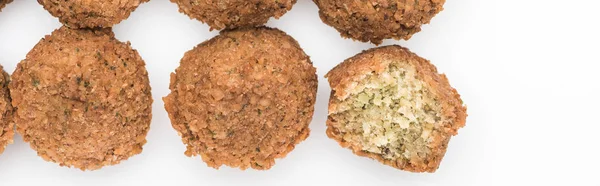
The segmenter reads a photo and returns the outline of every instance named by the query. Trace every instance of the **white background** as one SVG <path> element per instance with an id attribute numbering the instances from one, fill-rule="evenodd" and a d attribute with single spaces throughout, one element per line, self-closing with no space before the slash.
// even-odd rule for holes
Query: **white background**
<path id="1" fill-rule="evenodd" d="M 600 37 L 598 0 L 506 0 L 499 2 L 488 0 L 448 0 L 443 11 L 409 41 L 386 41 L 384 45 L 399 44 L 432 61 L 460 93 L 468 108 L 467 126 L 452 140 L 445 158 L 439 170 L 433 174 L 417 174 L 396 170 L 366 158 L 358 157 L 325 136 L 326 109 L 330 87 L 323 76 L 338 63 L 374 45 L 342 39 L 334 29 L 322 23 L 318 16 L 317 8 L 310 0 L 300 0 L 292 10 L 279 20 L 269 21 L 269 26 L 280 28 L 298 40 L 317 68 L 320 82 L 314 120 L 310 126 L 312 131 L 310 137 L 268 171 L 240 170 L 224 167 L 218 170 L 207 167 L 199 157 L 189 158 L 183 155 L 185 147 L 171 126 L 161 98 L 168 94 L 169 75 L 177 66 L 184 53 L 200 43 L 216 35 L 205 25 L 178 12 L 176 5 L 164 0 L 154 0 L 140 6 L 129 19 L 114 27 L 117 38 L 123 41 L 130 41 L 146 61 L 154 96 L 153 121 L 143 153 L 117 165 L 90 172 L 66 168 L 44 161 L 17 135 L 14 142 L 0 157 L 0 185 L 46 185 L 50 186 L 87 185 L 365 185 L 502 185 L 510 184 L 559 185 L 599 185 L 600 163 L 600 123 L 598 118 L 600 101 L 599 49 Z M 0 12 L 0 62 L 10 74 L 16 65 L 43 36 L 60 27 L 60 23 L 33 0 L 17 0 Z"/>

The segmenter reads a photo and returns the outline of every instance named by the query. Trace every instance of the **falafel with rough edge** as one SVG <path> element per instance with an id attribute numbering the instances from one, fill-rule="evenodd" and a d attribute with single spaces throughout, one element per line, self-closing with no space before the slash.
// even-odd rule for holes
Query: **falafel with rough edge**
<path id="1" fill-rule="evenodd" d="M 219 30 L 226 29 L 232 29 L 244 27 L 254 27 L 264 25 L 271 17 L 278 18 L 282 16 L 293 7 L 297 0 L 279 0 L 275 1 L 271 0 L 190 0 L 171 0 L 171 2 L 176 3 L 179 7 L 181 12 L 191 17 L 207 24 L 213 29 Z"/>
<path id="2" fill-rule="evenodd" d="M 465 125 L 467 115 L 466 109 L 456 89 L 451 87 L 445 75 L 438 73 L 436 67 L 429 62 L 406 49 L 396 45 L 392 45 L 368 50 L 348 59 L 333 69 L 326 75 L 332 88 L 326 132 L 329 137 L 335 140 L 343 147 L 351 149 L 356 155 L 372 158 L 382 163 L 396 168 L 413 172 L 436 172 L 445 154 L 451 137 L 457 135 L 457 131 Z"/>
<path id="3" fill-rule="evenodd" d="M 148 2 L 150 0 L 122 0 L 118 1 L 110 0 L 112 1 L 100 0 L 71 0 L 67 1 L 63 0 L 38 0 L 39 5 L 40 4 L 52 15 L 59 18 L 60 22 L 71 28 L 107 28 L 119 23 L 128 18 L 131 13 L 142 3 Z"/>
<path id="4" fill-rule="evenodd" d="M 141 153 L 150 126 L 152 98 L 148 75 L 144 62 L 136 50 L 132 49 L 129 43 L 118 42 L 111 29 L 75 30 L 63 26 L 44 38 L 27 54 L 26 59 L 20 62 L 12 76 L 12 80 L 9 85 L 12 97 L 12 103 L 16 110 L 14 118 L 17 131 L 44 160 L 57 163 L 62 166 L 73 167 L 83 170 L 94 170 L 105 166 L 118 164 L 132 156 Z"/>
<path id="5" fill-rule="evenodd" d="M 13 143 L 14 130 L 13 115 L 14 110 L 12 106 L 11 101 L 10 93 L 8 87 L 10 77 L 3 69 L 3 68 L 0 64 L 0 155 L 4 151 L 6 146 Z"/>
<path id="6" fill-rule="evenodd" d="M 199 45 L 186 53 L 175 73 L 171 74 L 170 94 L 164 98 L 165 106 L 174 128 L 187 146 L 186 156 L 200 155 L 209 166 L 215 168 L 225 165 L 242 169 L 252 168 L 262 170 L 270 169 L 275 163 L 275 159 L 284 157 L 309 135 L 309 124 L 312 119 L 318 83 L 315 68 L 309 58 L 294 39 L 278 29 L 260 27 L 228 31 L 224 31 L 219 35 Z"/>
<path id="7" fill-rule="evenodd" d="M 13 1 L 14 0 L 0 0 L 0 13 L 1 11 L 5 6 Z"/>
<path id="8" fill-rule="evenodd" d="M 404 1 L 390 0 L 313 0 L 319 8 L 319 13 L 323 22 L 333 27 L 340 32 L 342 36 L 363 42 L 370 42 L 376 44 L 381 44 L 383 39 L 402 39 L 406 40 L 410 39 L 412 35 L 420 31 L 423 24 L 428 24 L 433 17 L 441 11 L 446 0 L 408 0 Z"/>

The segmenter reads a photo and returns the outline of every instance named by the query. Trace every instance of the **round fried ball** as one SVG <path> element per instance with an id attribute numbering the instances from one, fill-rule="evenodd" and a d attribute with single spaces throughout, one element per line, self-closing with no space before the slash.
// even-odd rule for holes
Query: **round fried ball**
<path id="1" fill-rule="evenodd" d="M 14 0 L 0 0 L 0 11 L 9 3 L 13 1 Z"/>
<path id="2" fill-rule="evenodd" d="M 109 165 L 113 165 L 134 155 L 141 153 L 150 124 L 152 99 L 148 76 L 144 62 L 136 51 L 131 48 L 130 44 L 118 41 L 110 29 L 88 30 L 73 30 L 63 26 L 41 40 L 27 55 L 26 59 L 19 63 L 12 77 L 10 87 L 13 105 L 16 109 L 15 120 L 17 131 L 44 160 L 58 163 L 62 166 L 74 167 L 84 170 L 93 170 Z"/>
<path id="3" fill-rule="evenodd" d="M 253 27 L 263 25 L 272 17 L 279 18 L 289 11 L 296 2 L 296 0 L 279 0 L 275 1 L 271 0 L 200 0 L 170 0 L 179 6 L 181 12 L 186 14 L 192 18 L 196 19 L 208 24 L 213 29 L 219 30 L 226 29 L 231 29 L 243 27 Z"/>
<path id="4" fill-rule="evenodd" d="M 10 93 L 8 88 L 9 80 L 9 75 L 4 71 L 2 66 L 0 64 L 0 155 L 4 151 L 5 147 L 13 142 L 14 128 L 14 124 L 12 121 L 13 112 L 14 110 L 12 106 L 11 101 Z"/>
<path id="5" fill-rule="evenodd" d="M 319 8 L 320 16 L 323 22 L 333 27 L 339 31 L 343 37 L 351 38 L 363 42 L 371 42 L 375 44 L 381 44 L 383 39 L 402 39 L 406 40 L 410 39 L 413 35 L 421 30 L 421 25 L 429 23 L 432 18 L 443 9 L 444 0 L 410 0 L 406 1 L 386 0 L 313 0 Z"/>
<path id="6" fill-rule="evenodd" d="M 326 75 L 332 88 L 329 104 L 326 135 L 339 143 L 342 147 L 351 149 L 356 155 L 372 158 L 384 164 L 403 170 L 414 172 L 436 172 L 445 154 L 451 137 L 458 134 L 458 130 L 466 125 L 467 110 L 459 94 L 450 84 L 445 75 L 439 74 L 435 66 L 428 61 L 411 52 L 406 48 L 396 45 L 369 49 L 348 59 L 333 69 Z"/>
<path id="7" fill-rule="evenodd" d="M 186 156 L 200 155 L 209 166 L 216 168 L 225 165 L 242 169 L 252 168 L 262 170 L 270 169 L 275 163 L 275 158 L 282 158 L 309 135 L 309 124 L 312 119 L 318 82 L 315 69 L 309 58 L 294 39 L 280 30 L 262 27 L 223 32 L 218 36 L 197 46 L 192 50 L 186 53 L 175 73 L 171 75 L 170 94 L 164 98 L 165 106 L 169 114 L 173 126 L 187 146 Z"/>
<path id="8" fill-rule="evenodd" d="M 38 0 L 39 3 L 54 16 L 59 18 L 60 22 L 71 28 L 94 28 L 98 27 L 105 28 L 110 27 L 121 22 L 129 17 L 130 13 L 134 11 L 141 3 L 147 2 L 150 0 L 121 0 L 117 1 L 113 0 L 66 0 Z"/>

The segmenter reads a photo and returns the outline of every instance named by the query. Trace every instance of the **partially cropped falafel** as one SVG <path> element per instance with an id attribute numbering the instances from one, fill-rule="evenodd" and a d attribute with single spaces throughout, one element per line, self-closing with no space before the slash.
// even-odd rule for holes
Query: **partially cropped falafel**
<path id="1" fill-rule="evenodd" d="M 190 0 L 170 0 L 179 5 L 180 11 L 186 14 L 192 18 L 196 19 L 208 24 L 213 29 L 219 30 L 226 29 L 232 29 L 244 27 L 254 27 L 264 25 L 272 17 L 279 18 L 289 11 L 296 2 L 296 0 L 278 0 L 276 1 L 270 0 Z"/>
<path id="2" fill-rule="evenodd" d="M 12 120 L 14 108 L 12 107 L 10 93 L 8 88 L 9 80 L 9 75 L 4 71 L 2 66 L 0 64 L 0 155 L 4 151 L 5 147 L 13 142 L 14 128 L 14 124 Z"/>
<path id="3" fill-rule="evenodd" d="M 421 31 L 421 25 L 429 23 L 432 18 L 442 10 L 445 0 L 408 0 L 404 1 L 390 0 L 313 0 L 319 8 L 320 16 L 323 22 L 333 27 L 339 31 L 343 37 L 347 37 L 364 42 L 371 42 L 375 44 L 381 44 L 383 39 L 402 39 L 407 40 L 411 38 L 413 34 Z"/>
<path id="4" fill-rule="evenodd" d="M 0 11 L 9 3 L 13 1 L 14 0 L 0 0 Z"/>
<path id="5" fill-rule="evenodd" d="M 341 146 L 351 149 L 355 154 L 375 159 L 387 165 L 400 169 L 415 172 L 433 172 L 437 170 L 444 155 L 450 139 L 461 128 L 465 125 L 467 114 L 460 96 L 455 89 L 451 87 L 445 75 L 438 74 L 436 68 L 428 61 L 412 53 L 408 49 L 397 46 L 388 46 L 368 50 L 347 60 L 333 69 L 326 75 L 333 90 L 330 99 L 327 135 L 331 138 L 339 142 Z"/>
<path id="6" fill-rule="evenodd" d="M 74 30 L 63 26 L 41 40 L 27 55 L 26 59 L 19 63 L 12 77 L 10 88 L 13 106 L 16 110 L 14 118 L 17 130 L 30 145 L 45 160 L 58 163 L 62 166 L 74 167 L 84 170 L 93 170 L 109 165 L 113 165 L 134 155 L 141 153 L 150 124 L 152 99 L 148 76 L 144 63 L 139 54 L 126 43 L 118 41 L 110 29 L 87 30 Z"/>
<path id="7" fill-rule="evenodd" d="M 142 3 L 150 1 L 148 0 L 121 0 L 117 1 L 111 0 L 110 1 L 104 0 L 84 0 L 86 1 L 78 0 L 38 0 L 39 3 L 54 16 L 59 18 L 60 22 L 71 28 L 107 28 L 119 23 L 129 17 L 129 15 Z"/>
<path id="8" fill-rule="evenodd" d="M 317 85 L 316 71 L 309 58 L 294 39 L 282 31 L 270 28 L 260 27 L 223 32 L 218 36 L 199 45 L 185 54 L 178 69 L 171 75 L 170 94 L 164 98 L 165 107 L 169 114 L 173 126 L 187 146 L 185 154 L 189 156 L 200 155 L 209 166 L 216 168 L 225 165 L 242 169 L 251 168 L 262 170 L 270 169 L 275 164 L 275 159 L 284 157 L 309 135 L 309 124 L 312 119 L 316 97 Z"/>

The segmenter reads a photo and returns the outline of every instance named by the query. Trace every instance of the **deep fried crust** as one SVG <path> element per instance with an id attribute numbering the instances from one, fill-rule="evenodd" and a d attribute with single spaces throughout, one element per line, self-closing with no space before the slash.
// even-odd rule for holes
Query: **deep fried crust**
<path id="1" fill-rule="evenodd" d="M 252 168 L 262 170 L 270 169 L 275 163 L 275 159 L 284 157 L 309 135 L 309 124 L 312 119 L 316 97 L 317 85 L 316 71 L 309 58 L 294 39 L 280 30 L 263 27 L 221 32 L 218 36 L 199 45 L 185 54 L 178 69 L 171 75 L 170 94 L 163 99 L 174 129 L 178 132 L 187 148 L 186 156 L 200 155 L 209 166 L 216 168 L 225 165 L 242 169 Z"/>
<path id="2" fill-rule="evenodd" d="M 0 13 L 2 9 L 8 4 L 14 0 L 0 0 Z"/>
<path id="3" fill-rule="evenodd" d="M 178 4 L 181 12 L 195 19 L 208 24 L 213 29 L 219 30 L 226 29 L 232 29 L 246 27 L 254 27 L 264 25 L 272 17 L 278 18 L 284 15 L 287 11 L 291 10 L 292 6 L 296 3 L 296 0 L 279 0 L 275 1 L 271 0 L 204 0 L 200 1 L 196 0 L 171 0 L 171 2 Z"/>
<path id="4" fill-rule="evenodd" d="M 328 117 L 327 124 L 328 128 L 326 132 L 329 137 L 337 141 L 343 147 L 352 149 L 355 154 L 377 160 L 385 164 L 396 168 L 413 172 L 434 172 L 439 166 L 446 151 L 448 142 L 452 136 L 457 134 L 457 130 L 464 127 L 467 115 L 460 96 L 455 89 L 451 87 L 445 75 L 438 73 L 436 67 L 426 60 L 409 51 L 408 49 L 395 45 L 376 48 L 365 51 L 345 61 L 333 69 L 326 75 L 332 88 L 332 93 L 330 98 L 329 113 L 331 113 L 337 106 L 333 100 L 342 100 L 348 97 L 349 93 L 346 91 L 357 81 L 370 72 L 380 73 L 386 69 L 392 61 L 401 61 L 405 62 L 416 69 L 419 78 L 423 81 L 428 88 L 437 98 L 441 105 L 443 117 L 452 118 L 452 122 L 444 123 L 441 128 L 433 132 L 434 139 L 431 143 L 431 157 L 428 163 L 418 164 L 387 160 L 379 155 L 365 151 L 357 144 L 352 144 L 343 140 L 343 134 L 333 127 L 336 124 L 332 117 Z"/>
<path id="5" fill-rule="evenodd" d="M 0 79 L 0 153 L 1 155 L 7 145 L 13 143 L 14 130 L 13 115 L 14 110 L 12 106 L 11 101 L 10 93 L 8 88 L 9 80 L 9 75 L 4 71 L 2 66 L 0 64 L 0 74 L 1 72 Z"/>
<path id="6" fill-rule="evenodd" d="M 141 3 L 147 2 L 150 0 L 121 0 L 117 1 L 97 0 L 71 0 L 67 1 L 63 0 L 38 0 L 39 3 L 52 15 L 59 18 L 60 22 L 71 28 L 107 28 L 119 23 L 129 17 L 130 13 L 134 11 Z"/>
<path id="7" fill-rule="evenodd" d="M 131 48 L 129 43 L 118 42 L 110 29 L 92 30 L 71 30 L 64 26 L 41 40 L 27 55 L 26 59 L 19 63 L 9 85 L 15 109 L 15 120 L 17 131 L 44 160 L 58 163 L 62 166 L 74 167 L 84 170 L 93 170 L 109 165 L 113 165 L 134 155 L 141 153 L 150 124 L 152 99 L 148 76 L 144 62 L 136 51 Z"/>
<path id="8" fill-rule="evenodd" d="M 371 42 L 375 44 L 381 44 L 383 39 L 402 39 L 406 40 L 410 39 L 413 35 L 421 30 L 421 25 L 429 23 L 432 18 L 443 9 L 444 0 L 408 0 L 404 1 L 388 0 L 313 0 L 319 8 L 320 16 L 323 22 L 333 27 L 339 31 L 343 37 L 351 38 L 363 42 Z"/>

